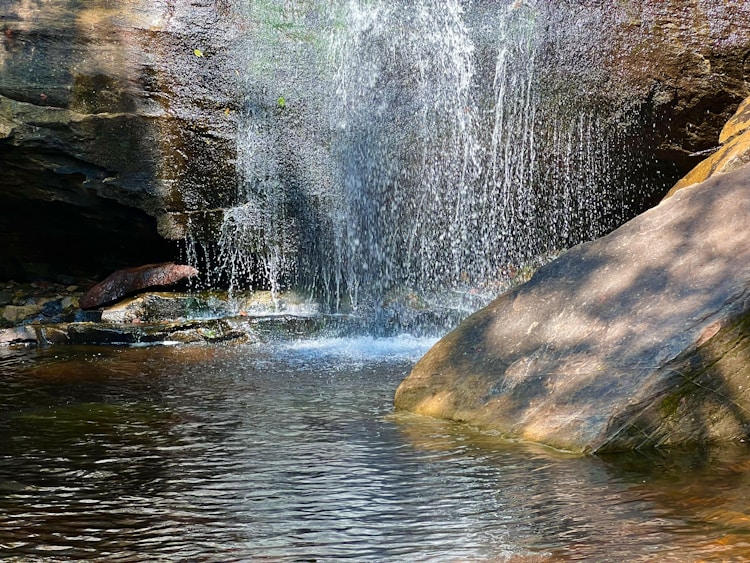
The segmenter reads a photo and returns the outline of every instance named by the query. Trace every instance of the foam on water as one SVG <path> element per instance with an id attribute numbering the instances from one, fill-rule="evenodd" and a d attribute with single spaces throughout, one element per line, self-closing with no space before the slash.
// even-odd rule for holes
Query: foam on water
<path id="1" fill-rule="evenodd" d="M 437 338 L 431 337 L 415 337 L 407 334 L 398 336 L 385 338 L 379 338 L 367 336 L 332 338 L 321 338 L 277 343 L 277 349 L 287 354 L 291 353 L 294 357 L 316 359 L 336 359 L 354 361 L 398 361 L 417 360 L 423 355 L 437 342 Z"/>

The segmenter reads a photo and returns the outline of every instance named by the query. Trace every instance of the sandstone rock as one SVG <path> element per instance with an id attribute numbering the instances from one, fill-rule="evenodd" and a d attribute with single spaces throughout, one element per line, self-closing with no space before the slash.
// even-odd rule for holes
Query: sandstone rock
<path id="1" fill-rule="evenodd" d="M 67 274 L 77 279 L 95 277 L 130 264 L 173 259 L 176 249 L 157 232 L 157 219 L 168 211 L 214 205 L 226 195 L 234 155 L 235 123 L 222 109 L 236 106 L 240 100 L 232 41 L 239 28 L 222 24 L 227 7 L 211 0 L 142 3 L 124 0 L 113 9 L 100 3 L 81 3 L 55 0 L 43 3 L 0 2 L 3 12 L 0 57 L 0 157 L 3 171 L 0 188 L 0 277 L 26 279 Z M 199 61 L 192 52 L 199 45 L 207 55 Z"/>
<path id="2" fill-rule="evenodd" d="M 669 191 L 665 197 L 670 197 L 679 190 L 685 187 L 702 182 L 716 175 L 724 174 L 740 168 L 750 162 L 750 130 L 734 138 L 711 156 L 700 163 L 683 178 Z"/>
<path id="3" fill-rule="evenodd" d="M 718 133 L 740 104 L 750 93 L 748 89 L 748 56 L 750 52 L 750 4 L 742 1 L 731 1 L 718 4 L 701 0 L 693 3 L 670 0 L 626 0 L 617 4 L 599 3 L 605 13 L 600 25 L 611 25 L 612 33 L 607 43 L 599 46 L 605 54 L 612 78 L 603 87 L 617 90 L 625 83 L 633 89 L 627 96 L 641 107 L 646 117 L 643 138 L 655 140 L 655 156 L 665 164 L 670 163 L 683 175 L 703 159 L 705 151 L 715 147 Z"/>
<path id="4" fill-rule="evenodd" d="M 665 197 L 670 197 L 679 190 L 685 187 L 702 182 L 713 176 L 730 172 L 739 168 L 750 162 L 750 111 L 750 98 L 747 98 L 740 106 L 734 116 L 727 122 L 720 135 L 720 141 L 723 145 L 718 151 L 701 162 L 676 184 Z"/>
<path id="5" fill-rule="evenodd" d="M 247 339 L 248 334 L 231 326 L 226 322 L 219 320 L 202 322 L 193 321 L 166 323 L 140 324 L 124 324 L 117 326 L 106 323 L 71 323 L 64 327 L 54 327 L 57 331 L 63 330 L 67 339 L 67 343 L 74 344 L 149 344 L 165 342 L 179 342 L 184 343 L 205 341 L 214 342 Z"/>
<path id="6" fill-rule="evenodd" d="M 750 165 L 685 189 L 601 239 L 575 247 L 538 271 L 528 283 L 504 294 L 460 325 L 422 358 L 395 393 L 395 408 L 464 422 L 515 437 L 578 452 L 599 452 L 647 447 L 745 439 L 750 431 L 750 178 Z"/>
<path id="7" fill-rule="evenodd" d="M 724 126 L 719 136 L 719 143 L 724 144 L 750 129 L 750 97 L 747 97 L 740 105 L 735 113 Z"/>
<path id="8" fill-rule="evenodd" d="M 183 319 L 199 319 L 222 318 L 231 316 L 230 306 L 225 295 L 223 300 L 212 294 L 197 294 L 150 292 L 120 302 L 106 308 L 102 312 L 101 321 L 112 323 L 155 322 L 174 321 Z"/>
<path id="9" fill-rule="evenodd" d="M 152 264 L 116 271 L 103 281 L 88 290 L 79 300 L 80 307 L 84 309 L 94 308 L 107 303 L 113 302 L 125 296 L 150 287 L 168 286 L 197 275 L 199 270 L 191 266 L 172 263 L 164 263 L 160 264 Z"/>

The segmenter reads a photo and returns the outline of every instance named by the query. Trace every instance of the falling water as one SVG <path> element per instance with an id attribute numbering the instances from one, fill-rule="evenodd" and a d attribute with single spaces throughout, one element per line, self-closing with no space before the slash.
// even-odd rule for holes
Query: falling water
<path id="1" fill-rule="evenodd" d="M 307 289 L 335 310 L 375 308 L 395 295 L 409 295 L 423 303 L 451 300 L 452 296 L 479 295 L 484 303 L 510 280 L 570 246 L 602 235 L 632 216 L 631 195 L 644 187 L 636 184 L 639 155 L 627 155 L 628 118 L 613 119 L 616 109 L 591 93 L 600 73 L 588 45 L 602 39 L 591 36 L 601 14 L 571 10 L 562 15 L 544 3 L 514 1 L 502 5 L 450 0 L 316 2 L 250 3 L 238 0 L 235 9 L 250 29 L 238 55 L 247 99 L 239 113 L 236 205 L 226 210 L 214 231 L 214 249 L 205 252 L 233 286 L 268 287 L 275 292 L 290 288 Z"/>
<path id="2" fill-rule="evenodd" d="M 471 187 L 477 180 L 479 148 L 475 136 L 476 113 L 470 96 L 474 74 L 473 49 L 459 1 L 393 4 L 388 2 L 350 3 L 346 32 L 334 41 L 336 107 L 332 113 L 334 158 L 342 191 L 339 226 L 335 241 L 343 260 L 339 285 L 349 288 L 354 303 L 360 302 L 360 288 L 366 288 L 375 297 L 392 288 L 434 290 L 460 278 L 466 260 L 474 211 Z"/>

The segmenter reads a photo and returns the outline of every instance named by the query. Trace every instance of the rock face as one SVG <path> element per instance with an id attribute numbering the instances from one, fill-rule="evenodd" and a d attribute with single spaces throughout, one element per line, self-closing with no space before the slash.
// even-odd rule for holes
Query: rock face
<path id="1" fill-rule="evenodd" d="M 324 20 L 325 2 L 289 2 L 279 9 L 268 3 L 243 3 L 224 0 L 124 0 L 120 2 L 59 0 L 40 2 L 0 0 L 0 165 L 0 279 L 55 278 L 57 274 L 92 279 L 128 264 L 175 260 L 176 246 L 164 240 L 184 238 L 188 222 L 206 222 L 208 232 L 223 209 L 237 204 L 238 113 L 257 118 L 244 131 L 269 138 L 262 151 L 281 153 L 287 139 L 299 134 L 297 121 L 324 122 L 302 101 L 304 91 L 286 101 L 277 76 L 267 71 L 264 82 L 245 71 L 273 68 L 280 57 L 298 58 L 300 45 L 307 41 L 320 53 L 323 40 L 309 37 L 309 22 Z M 685 2 L 653 0 L 610 3 L 580 0 L 566 3 L 536 2 L 534 8 L 549 14 L 549 27 L 567 35 L 550 40 L 547 65 L 557 68 L 554 48 L 579 48 L 568 61 L 604 60 L 601 76 L 585 77 L 595 99 L 613 96 L 636 111 L 641 123 L 637 141 L 656 153 L 656 168 L 671 181 L 685 174 L 701 157 L 698 153 L 714 146 L 719 127 L 749 93 L 750 5 L 742 0 Z M 305 209 L 304 196 L 320 178 L 304 176 L 309 168 L 291 144 L 275 167 L 294 190 L 292 199 Z M 268 52 L 248 56 L 238 52 L 248 37 L 267 41 Z M 312 143 L 318 147 L 311 158 L 325 160 L 328 132 L 315 129 Z M 557 69 L 571 81 L 594 71 L 587 62 L 574 69 Z M 476 9 L 507 10 L 502 3 L 478 3 Z M 497 30 L 485 30 L 492 46 L 497 42 Z M 491 56 L 476 65 L 494 69 Z"/>
<path id="2" fill-rule="evenodd" d="M 237 90 L 231 65 L 231 35 L 237 28 L 221 24 L 227 9 L 215 1 L 186 2 L 125 0 L 114 7 L 107 2 L 60 0 L 42 3 L 0 0 L 0 43 L 0 230 L 0 279 L 54 278 L 59 274 L 81 278 L 96 277 L 129 264 L 174 259 L 177 247 L 165 240 L 169 229 L 157 230 L 169 211 L 217 204 L 223 196 L 226 179 L 233 177 L 235 125 L 226 108 L 236 106 Z"/>
<path id="3" fill-rule="evenodd" d="M 91 288 L 80 298 L 79 304 L 82 309 L 90 309 L 104 304 L 113 302 L 125 296 L 147 288 L 169 286 L 183 280 L 198 275 L 198 270 L 191 266 L 172 263 L 163 263 L 161 264 L 152 264 L 120 270 L 113 273 L 104 280 Z"/>
<path id="4" fill-rule="evenodd" d="M 440 341 L 417 365 L 395 394 L 395 408 L 469 423 L 515 437 L 578 452 L 599 452 L 655 446 L 745 439 L 750 429 L 750 165 L 685 189 L 601 239 L 574 248 L 537 272 L 527 283 L 501 296 Z"/>
<path id="5" fill-rule="evenodd" d="M 614 31 L 610 42 L 599 47 L 605 52 L 612 77 L 608 86 L 616 90 L 624 84 L 635 90 L 627 95 L 641 105 L 647 119 L 644 124 L 653 130 L 643 130 L 644 139 L 653 138 L 656 158 L 664 164 L 672 163 L 680 178 L 705 157 L 705 151 L 715 148 L 718 133 L 744 98 L 749 95 L 750 67 L 750 4 L 741 0 L 733 0 L 718 3 L 710 0 L 687 2 L 675 0 L 628 1 L 602 4 Z"/>
<path id="6" fill-rule="evenodd" d="M 729 120 L 720 133 L 719 141 L 722 145 L 719 150 L 696 166 L 669 191 L 666 197 L 671 197 L 674 193 L 683 188 L 704 181 L 713 176 L 728 173 L 741 167 L 750 162 L 750 98 L 746 98 L 742 103 L 733 117 Z"/>

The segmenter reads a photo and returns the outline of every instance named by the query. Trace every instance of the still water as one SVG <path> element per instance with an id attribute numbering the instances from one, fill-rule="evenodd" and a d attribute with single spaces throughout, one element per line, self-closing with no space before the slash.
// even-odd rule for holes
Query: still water
<path id="1" fill-rule="evenodd" d="M 77 347 L 22 351 L 0 350 L 0 555 L 13 561 L 447 561 L 681 561 L 750 559 L 750 453 L 743 448 L 674 454 L 579 458 L 528 444 L 514 443 L 455 424 L 392 412 L 391 401 L 395 388 L 433 341 L 403 337 L 388 339 L 324 339 L 260 344 L 134 348 Z"/>

